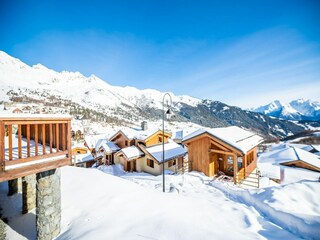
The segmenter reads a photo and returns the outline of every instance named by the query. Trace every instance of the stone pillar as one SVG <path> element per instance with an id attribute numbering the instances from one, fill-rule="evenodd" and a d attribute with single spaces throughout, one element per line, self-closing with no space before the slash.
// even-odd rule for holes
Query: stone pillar
<path id="1" fill-rule="evenodd" d="M 9 180 L 8 183 L 8 194 L 6 195 L 11 196 L 15 194 L 18 193 L 18 179 L 12 179 L 14 180 Z"/>
<path id="2" fill-rule="evenodd" d="M 60 233 L 61 211 L 61 199 L 60 176 L 60 169 L 54 169 L 37 174 L 37 185 L 36 200 L 36 214 L 37 236 L 37 240 L 48 239 L 52 239 L 56 237 Z"/>
<path id="3" fill-rule="evenodd" d="M 1 239 L 5 240 L 6 238 L 6 226 L 2 219 L 0 217 L 0 239 L 3 240 Z"/>
<path id="4" fill-rule="evenodd" d="M 36 207 L 36 175 L 34 174 L 22 178 L 22 212 L 23 214 L 27 213 Z"/>

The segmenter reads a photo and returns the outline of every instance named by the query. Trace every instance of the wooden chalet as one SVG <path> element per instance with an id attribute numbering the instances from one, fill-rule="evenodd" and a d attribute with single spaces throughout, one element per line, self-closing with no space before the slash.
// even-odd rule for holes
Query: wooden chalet
<path id="1" fill-rule="evenodd" d="M 57 168 L 62 166 L 71 165 L 71 117 L 55 115 L 35 115 L 13 114 L 0 115 L 0 182 L 19 178 L 25 176 L 49 170 Z"/>
<path id="2" fill-rule="evenodd" d="M 173 142 L 169 142 L 170 134 L 165 132 L 163 137 L 162 131 L 158 129 L 154 130 L 138 131 L 130 129 L 122 129 L 109 139 L 115 143 L 122 149 L 115 154 L 115 163 L 119 163 L 124 166 L 124 171 L 131 171 L 146 172 L 156 175 L 162 174 L 162 164 L 165 164 L 165 169 L 174 172 L 178 166 L 183 166 L 183 158 L 187 152 L 183 147 Z M 162 145 L 163 141 L 165 148 L 165 160 L 162 159 Z"/>
<path id="3" fill-rule="evenodd" d="M 233 177 L 235 183 L 238 183 L 249 175 L 257 167 L 257 146 L 262 140 L 262 138 L 251 132 L 232 125 L 232 127 L 208 129 L 200 129 L 183 138 L 183 142 L 188 148 L 188 157 L 189 161 L 192 161 L 192 170 L 201 172 L 210 177 L 215 175 L 220 172 Z"/>

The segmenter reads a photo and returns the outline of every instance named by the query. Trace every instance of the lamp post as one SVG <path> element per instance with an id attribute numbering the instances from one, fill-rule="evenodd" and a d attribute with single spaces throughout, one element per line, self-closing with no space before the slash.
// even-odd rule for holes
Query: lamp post
<path id="1" fill-rule="evenodd" d="M 172 113 L 171 112 L 170 107 L 172 104 L 172 99 L 170 94 L 169 93 L 165 93 L 163 97 L 163 119 L 162 126 L 163 124 L 162 141 L 162 160 L 162 165 L 163 183 L 163 192 L 165 192 L 165 159 L 164 142 L 164 124 L 165 116 L 168 121 L 170 118 Z M 165 112 L 165 97 L 168 96 L 170 100 L 170 105 L 167 100 L 167 109 Z"/>

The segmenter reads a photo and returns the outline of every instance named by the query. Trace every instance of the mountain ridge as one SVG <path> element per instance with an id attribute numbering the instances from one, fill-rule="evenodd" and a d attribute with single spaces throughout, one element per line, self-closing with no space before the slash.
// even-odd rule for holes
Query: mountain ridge
<path id="1" fill-rule="evenodd" d="M 316 101 L 312 101 L 308 99 L 304 99 L 300 98 L 300 99 L 290 101 L 289 103 L 285 103 L 278 100 L 273 101 L 269 104 L 254 108 L 250 109 L 251 111 L 263 113 L 263 114 L 281 119 L 287 120 L 302 121 L 300 120 L 320 121 L 320 102 Z"/>
<path id="2" fill-rule="evenodd" d="M 124 121 L 129 122 L 136 123 L 143 120 L 160 120 L 162 117 L 162 100 L 164 93 L 153 89 L 148 89 L 140 90 L 134 87 L 125 87 L 113 86 L 94 75 L 86 77 L 79 72 L 67 72 L 69 71 L 56 72 L 40 64 L 29 66 L 18 59 L 12 57 L 5 53 L 0 51 L 0 90 L 0 102 L 17 102 L 22 101 L 26 102 L 39 101 L 43 104 L 50 106 L 60 105 L 65 107 L 65 111 L 75 114 L 80 114 L 92 120 L 107 121 L 115 120 L 119 123 Z M 216 101 L 210 100 L 203 100 L 185 95 L 179 96 L 170 93 L 172 97 L 176 121 L 187 122 L 192 122 L 207 127 L 220 127 L 234 125 L 246 128 L 268 137 L 281 137 L 290 135 L 304 130 L 309 129 L 309 125 L 290 122 L 271 118 L 263 114 L 245 110 Z"/>

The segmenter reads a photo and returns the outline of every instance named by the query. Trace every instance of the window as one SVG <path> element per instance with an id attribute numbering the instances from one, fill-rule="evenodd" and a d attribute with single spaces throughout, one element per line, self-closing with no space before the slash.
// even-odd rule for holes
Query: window
<path id="1" fill-rule="evenodd" d="M 147 165 L 152 168 L 154 168 L 154 161 L 150 159 L 147 159 Z"/>
<path id="2" fill-rule="evenodd" d="M 160 142 L 161 144 L 162 140 L 162 137 L 159 136 L 158 138 L 158 142 Z"/>
<path id="3" fill-rule="evenodd" d="M 168 162 L 168 167 L 171 167 L 176 165 L 176 160 L 173 160 Z"/>
<path id="4" fill-rule="evenodd" d="M 77 150 L 77 154 L 80 154 L 80 150 Z"/>
<path id="5" fill-rule="evenodd" d="M 125 146 L 128 146 L 128 142 L 129 141 L 125 140 Z"/>

